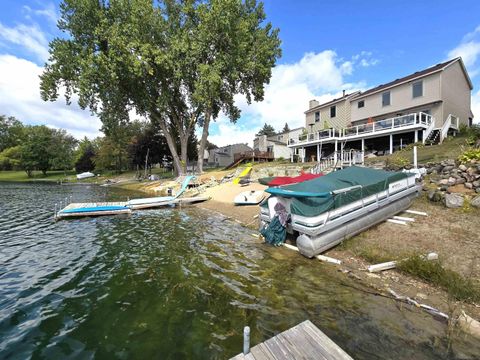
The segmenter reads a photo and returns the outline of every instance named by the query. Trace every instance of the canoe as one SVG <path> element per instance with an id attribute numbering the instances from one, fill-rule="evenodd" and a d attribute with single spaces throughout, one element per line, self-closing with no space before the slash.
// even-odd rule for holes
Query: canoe
<path id="1" fill-rule="evenodd" d="M 234 201 L 235 205 L 254 205 L 258 204 L 264 199 L 265 195 L 263 191 L 259 191 L 251 190 L 252 191 L 248 191 L 242 192 L 235 197 Z"/>

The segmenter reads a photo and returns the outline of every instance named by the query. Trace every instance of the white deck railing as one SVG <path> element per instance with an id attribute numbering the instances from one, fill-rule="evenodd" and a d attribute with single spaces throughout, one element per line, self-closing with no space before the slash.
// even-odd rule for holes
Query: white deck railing
<path id="1" fill-rule="evenodd" d="M 434 120 L 432 116 L 423 112 L 419 112 L 401 116 L 395 117 L 370 123 L 353 126 L 341 130 L 331 129 L 322 130 L 312 133 L 300 135 L 298 139 L 289 139 L 289 145 L 307 143 L 330 139 L 344 140 L 352 137 L 381 132 L 382 133 L 393 131 L 406 127 L 411 127 L 420 126 L 428 129 L 429 127 L 434 125 Z"/>
<path id="2" fill-rule="evenodd" d="M 459 118 L 451 114 L 450 113 L 446 120 L 442 126 L 440 130 L 440 143 L 442 143 L 447 136 L 450 128 L 458 129 Z"/>

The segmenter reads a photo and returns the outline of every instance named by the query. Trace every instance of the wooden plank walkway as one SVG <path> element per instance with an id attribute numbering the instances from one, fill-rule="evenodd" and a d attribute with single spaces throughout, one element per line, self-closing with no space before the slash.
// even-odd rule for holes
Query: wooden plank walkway
<path id="1" fill-rule="evenodd" d="M 349 355 L 329 338 L 310 321 L 307 320 L 283 332 L 264 342 L 257 345 L 250 349 L 250 353 L 246 355 L 239 354 L 229 360 L 276 360 L 307 359 L 330 360 L 354 360 Z"/>
<path id="2" fill-rule="evenodd" d="M 101 216 L 113 215 L 122 214 L 129 214 L 133 211 L 130 208 L 125 207 L 128 204 L 125 202 L 98 202 L 96 203 L 71 203 L 59 211 L 56 215 L 56 219 L 58 220 L 63 218 L 76 217 Z M 104 207 L 106 206 L 120 206 L 126 208 L 122 209 L 115 209 L 109 210 L 95 211 L 94 208 L 99 207 Z M 74 212 L 61 212 L 67 210 L 72 210 L 81 209 L 83 208 L 92 208 L 92 211 Z"/>

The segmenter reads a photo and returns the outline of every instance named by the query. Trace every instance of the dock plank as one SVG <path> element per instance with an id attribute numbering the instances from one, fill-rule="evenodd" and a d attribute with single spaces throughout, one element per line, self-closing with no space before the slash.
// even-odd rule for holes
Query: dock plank
<path id="1" fill-rule="evenodd" d="M 238 354 L 230 360 L 275 360 L 298 359 L 339 360 L 353 360 L 348 354 L 312 323 L 307 320 L 251 348 L 248 355 Z"/>

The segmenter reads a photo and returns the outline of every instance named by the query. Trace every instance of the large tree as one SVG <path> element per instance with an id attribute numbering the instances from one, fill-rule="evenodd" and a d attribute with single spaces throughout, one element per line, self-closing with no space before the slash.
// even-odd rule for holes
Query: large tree
<path id="1" fill-rule="evenodd" d="M 0 152 L 8 148 L 16 146 L 20 144 L 24 138 L 25 134 L 24 135 L 25 130 L 23 124 L 18 120 L 14 117 L 7 117 L 4 115 L 0 115 Z"/>
<path id="2" fill-rule="evenodd" d="M 77 93 L 80 107 L 89 109 L 100 116 L 105 132 L 117 129 L 128 121 L 131 110 L 147 118 L 162 130 L 170 150 L 177 173 L 184 173 L 187 157 L 188 140 L 197 125 L 203 126 L 198 159 L 200 172 L 203 161 L 203 151 L 208 134 L 209 123 L 222 111 L 233 121 L 237 120 L 240 113 L 233 100 L 235 94 L 244 94 L 248 102 L 263 100 L 264 85 L 270 78 L 271 68 L 280 54 L 277 30 L 273 30 L 270 24 L 264 24 L 265 16 L 262 5 L 252 0 L 166 0 L 155 2 L 148 0 L 114 0 L 108 1 L 64 0 L 61 5 L 60 29 L 65 32 L 66 37 L 55 39 L 50 45 L 50 59 L 41 78 L 41 93 L 44 100 L 58 99 L 60 88 L 65 88 L 67 103 Z M 177 151 L 176 142 L 180 142 L 180 152 Z M 176 137 L 171 134 L 174 128 Z"/>

